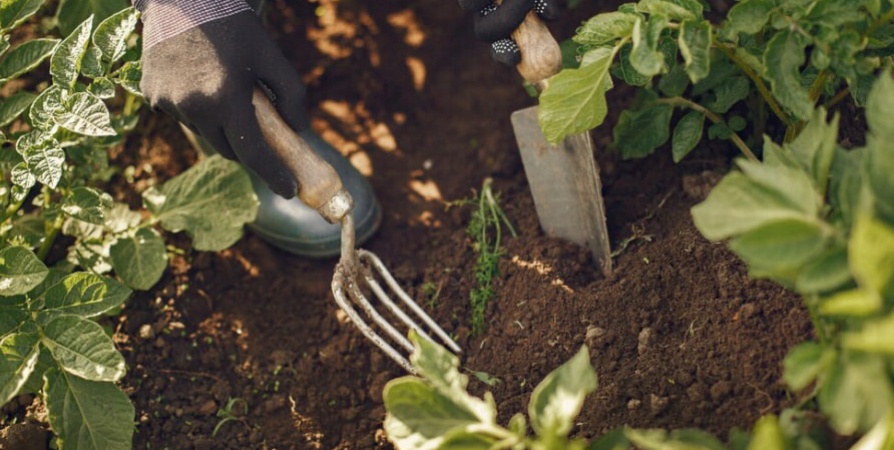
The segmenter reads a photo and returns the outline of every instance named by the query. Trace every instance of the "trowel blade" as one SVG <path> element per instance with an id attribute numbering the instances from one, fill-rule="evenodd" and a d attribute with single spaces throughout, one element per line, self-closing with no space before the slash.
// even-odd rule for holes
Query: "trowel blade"
<path id="1" fill-rule="evenodd" d="M 538 108 L 535 106 L 516 111 L 510 117 L 541 227 L 547 235 L 567 240 L 590 249 L 595 263 L 604 275 L 608 275 L 613 268 L 598 166 L 594 158 L 592 137 L 587 132 L 569 136 L 557 144 L 550 144 L 544 136 L 538 122 Z"/>

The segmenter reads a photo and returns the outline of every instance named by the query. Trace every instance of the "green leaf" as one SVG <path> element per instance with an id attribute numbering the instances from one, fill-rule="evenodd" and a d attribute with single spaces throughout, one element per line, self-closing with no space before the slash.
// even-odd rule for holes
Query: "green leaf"
<path id="1" fill-rule="evenodd" d="M 692 10 L 686 7 L 692 7 L 692 2 L 673 1 L 661 0 L 641 0 L 636 6 L 637 11 L 655 15 L 663 15 L 675 21 L 695 20 L 700 18 Z M 684 4 L 687 6 L 682 6 Z"/>
<path id="2" fill-rule="evenodd" d="M 882 354 L 886 354 L 890 356 L 894 356 L 894 314 L 889 314 L 888 316 L 865 323 L 860 331 L 852 332 L 847 332 L 842 334 L 842 347 L 849 349 L 859 351 Z"/>
<path id="3" fill-rule="evenodd" d="M 719 114 L 725 114 L 733 106 L 740 101 L 746 98 L 750 92 L 750 84 L 747 78 L 743 77 L 734 77 L 721 84 L 714 89 L 715 98 L 713 102 L 707 107 L 712 111 Z"/>
<path id="4" fill-rule="evenodd" d="M 50 270 L 44 264 L 33 252 L 26 248 L 13 246 L 0 250 L 0 295 L 7 296 L 17 295 L 26 293 L 42 282 Z"/>
<path id="5" fill-rule="evenodd" d="M 403 377 L 387 382 L 383 392 L 384 403 L 387 412 L 384 423 L 384 428 L 389 438 L 398 449 L 438 449 L 451 432 L 460 432 L 481 422 L 478 416 L 437 389 L 414 377 Z"/>
<path id="6" fill-rule="evenodd" d="M 826 316 L 835 316 L 864 317 L 876 314 L 882 309 L 882 301 L 878 294 L 864 289 L 851 289 L 836 293 L 830 297 L 822 299 L 819 308 L 819 314 Z"/>
<path id="7" fill-rule="evenodd" d="M 668 97 L 677 97 L 682 96 L 685 91 L 690 84 L 690 81 L 683 65 L 677 65 L 659 79 L 658 87 L 661 93 Z"/>
<path id="8" fill-rule="evenodd" d="M 133 95 L 142 96 L 139 84 L 142 76 L 141 65 L 140 61 L 128 61 L 119 68 L 117 77 L 111 79 L 112 81 L 120 86 Z"/>
<path id="9" fill-rule="evenodd" d="M 106 229 L 113 233 L 121 233 L 134 228 L 140 224 L 142 220 L 141 214 L 135 211 L 131 211 L 126 204 L 119 203 L 115 203 L 106 215 L 106 219 L 104 225 Z"/>
<path id="10" fill-rule="evenodd" d="M 632 52 L 632 44 L 626 44 L 620 48 L 618 58 L 618 63 L 610 68 L 613 76 L 623 79 L 626 84 L 633 86 L 646 86 L 650 84 L 652 77 L 646 76 L 637 71 L 633 66 L 630 60 Z"/>
<path id="11" fill-rule="evenodd" d="M 786 29 L 776 34 L 768 43 L 763 62 L 766 70 L 764 75 L 770 82 L 773 95 L 779 102 L 783 106 L 790 110 L 798 119 L 809 120 L 813 112 L 813 103 L 810 99 L 807 90 L 802 86 L 800 68 L 805 62 L 804 52 L 806 45 L 803 37 L 794 31 Z"/>
<path id="12" fill-rule="evenodd" d="M 8 80 L 16 78 L 32 70 L 51 55 L 59 42 L 58 39 L 41 38 L 28 41 L 14 48 L 0 63 L 0 80 Z"/>
<path id="13" fill-rule="evenodd" d="M 80 73 L 86 77 L 95 78 L 105 75 L 105 70 L 102 63 L 102 52 L 95 46 L 90 46 L 85 53 L 81 63 Z"/>
<path id="14" fill-rule="evenodd" d="M 5 0 L 0 3 L 0 28 L 2 28 L 3 32 L 7 32 L 21 24 L 37 11 L 43 4 L 45 0 Z"/>
<path id="15" fill-rule="evenodd" d="M 69 101 L 65 103 L 65 109 L 54 117 L 61 127 L 86 136 L 112 136 L 116 134 L 115 130 L 111 127 L 110 114 L 104 102 L 96 96 L 88 92 L 78 92 L 71 95 Z"/>
<path id="16" fill-rule="evenodd" d="M 68 89 L 73 89 L 81 67 L 81 63 L 88 46 L 92 27 L 92 15 L 82 23 L 67 37 L 60 43 L 51 58 L 50 65 L 50 70 L 54 83 L 59 85 Z"/>
<path id="17" fill-rule="evenodd" d="M 626 437 L 638 448 L 645 450 L 726 450 L 726 448 L 714 437 L 700 430 L 692 429 L 684 429 L 674 430 L 669 433 L 666 431 L 658 429 L 646 430 L 636 430 L 627 428 L 625 432 Z"/>
<path id="18" fill-rule="evenodd" d="M 843 356 L 827 372 L 826 377 L 818 395 L 820 409 L 828 418 L 833 429 L 841 435 L 850 435 L 858 431 L 868 429 L 889 412 L 894 401 L 894 394 L 883 359 L 876 356 L 855 353 Z"/>
<path id="19" fill-rule="evenodd" d="M 59 282 L 48 289 L 45 294 L 45 309 L 53 313 L 86 317 L 98 316 L 123 304 L 131 294 L 131 290 L 113 279 L 85 272 L 77 272 L 68 275 Z"/>
<path id="20" fill-rule="evenodd" d="M 810 218 L 815 218 L 819 213 L 821 199 L 814 190 L 812 181 L 805 171 L 783 166 L 774 167 L 766 164 L 740 159 L 736 161 L 740 168 L 755 184 L 775 191 L 779 197 L 789 204 L 792 208 L 800 211 Z"/>
<path id="21" fill-rule="evenodd" d="M 4 339 L 11 333 L 16 330 L 26 321 L 30 320 L 30 315 L 26 308 L 25 296 L 20 296 L 21 300 L 21 304 L 12 304 L 0 306 L 0 340 Z M 9 301 L 12 297 L 5 297 L 3 301 Z"/>
<path id="22" fill-rule="evenodd" d="M 56 129 L 55 115 L 63 110 L 63 100 L 64 92 L 61 87 L 54 85 L 41 92 L 32 104 L 29 117 L 33 126 L 39 130 L 55 133 Z"/>
<path id="23" fill-rule="evenodd" d="M 847 258 L 847 249 L 843 245 L 827 251 L 810 262 L 801 269 L 796 280 L 796 290 L 803 294 L 812 294 L 833 291 L 853 281 Z"/>
<path id="24" fill-rule="evenodd" d="M 134 429 L 135 410 L 128 396 L 116 387 L 114 383 L 89 381 L 55 369 L 50 369 L 45 375 L 45 400 L 50 425 L 57 436 L 57 442 L 60 449 L 71 450 L 130 450 L 132 446 L 132 437 Z"/>
<path id="25" fill-rule="evenodd" d="M 634 25 L 638 17 L 637 15 L 623 12 L 609 12 L 596 15 L 585 22 L 578 30 L 573 40 L 579 44 L 591 47 L 597 47 L 606 44 L 613 44 L 618 39 L 628 37 L 632 35 Z"/>
<path id="26" fill-rule="evenodd" d="M 617 428 L 599 436 L 593 441 L 591 443 L 587 450 L 629 450 L 630 446 L 630 443 L 625 434 L 625 430 L 622 428 Z"/>
<path id="27" fill-rule="evenodd" d="M 104 221 L 104 215 L 107 210 L 111 208 L 113 202 L 110 195 L 92 188 L 84 187 L 79 187 L 71 190 L 67 196 L 63 200 L 61 210 L 68 216 L 92 224 L 102 224 Z"/>
<path id="28" fill-rule="evenodd" d="M 866 2 L 866 0 L 818 0 L 807 15 L 807 19 L 822 24 L 827 27 L 838 27 L 848 23 L 863 21 L 867 19 L 864 12 L 860 10 Z"/>
<path id="29" fill-rule="evenodd" d="M 0 404 L 5 404 L 18 394 L 30 375 L 34 371 L 40 350 L 39 343 L 39 336 L 36 332 L 26 333 L 20 332 L 7 337 L 0 341 Z"/>
<path id="30" fill-rule="evenodd" d="M 43 327 L 41 341 L 51 352 L 54 358 L 65 371 L 74 375 L 93 381 L 117 381 L 125 374 L 125 362 L 123 357 L 115 348 L 111 340 L 96 322 L 73 315 L 62 315 L 51 320 Z"/>
<path id="31" fill-rule="evenodd" d="M 776 416 L 768 415 L 759 419 L 752 432 L 753 436 L 747 450 L 787 450 L 790 448 L 777 419 Z"/>
<path id="32" fill-rule="evenodd" d="M 866 118 L 871 134 L 889 143 L 889 139 L 894 138 L 894 124 L 890 119 L 894 113 L 894 79 L 892 79 L 890 72 L 883 72 L 872 86 L 866 105 Z"/>
<path id="33" fill-rule="evenodd" d="M 678 163 L 695 148 L 702 138 L 705 115 L 696 111 L 691 111 L 678 122 L 674 129 L 672 143 L 672 152 L 674 162 Z"/>
<path id="34" fill-rule="evenodd" d="M 585 344 L 574 357 L 546 376 L 542 382 L 535 388 L 531 396 L 528 411 L 532 427 L 539 436 L 549 435 L 563 437 L 568 435 L 581 408 L 585 397 L 597 388 L 597 376 L 590 362 L 589 351 Z"/>
<path id="35" fill-rule="evenodd" d="M 102 51 L 103 60 L 110 64 L 121 58 L 124 54 L 126 49 L 127 39 L 134 31 L 138 21 L 139 12 L 133 7 L 124 9 L 117 13 L 103 20 L 97 28 L 93 36 L 93 44 Z"/>
<path id="36" fill-rule="evenodd" d="M 7 98 L 0 106 L 0 127 L 7 126 L 15 120 L 25 111 L 29 108 L 34 100 L 37 96 L 27 91 L 21 91 Z"/>
<path id="37" fill-rule="evenodd" d="M 599 125 L 604 121 L 607 111 L 605 92 L 610 84 L 608 72 L 612 59 L 612 49 L 598 48 L 587 53 L 588 62 L 577 69 L 566 69 L 552 77 L 549 86 L 541 93 L 538 118 L 546 139 L 551 142 L 561 141 L 566 136 L 587 131 Z"/>
<path id="38" fill-rule="evenodd" d="M 143 193 L 144 204 L 161 223 L 162 227 L 171 232 L 186 231 L 193 239 L 193 248 L 202 251 L 217 251 L 229 247 L 241 237 L 243 225 L 254 220 L 257 213 L 258 203 L 248 176 L 238 164 L 218 156 L 214 156 L 203 160 L 182 174 L 170 180 L 157 189 L 152 187 Z"/>
<path id="39" fill-rule="evenodd" d="M 828 239 L 823 230 L 815 221 L 800 219 L 785 219 L 767 223 L 744 234 L 730 241 L 729 246 L 735 253 L 748 263 L 751 273 L 756 276 L 771 276 L 778 273 L 799 268 L 817 256 L 824 248 Z"/>
<path id="40" fill-rule="evenodd" d="M 141 290 L 148 290 L 160 279 L 167 267 L 167 262 L 165 244 L 161 236 L 153 228 L 141 228 L 132 236 L 119 238 L 110 248 L 110 256 L 112 267 L 121 279 L 130 287 Z"/>
<path id="41" fill-rule="evenodd" d="M 634 26 L 633 33 L 633 47 L 630 56 L 630 62 L 634 68 L 643 75 L 650 77 L 661 73 L 665 68 L 665 58 L 663 53 L 658 49 L 658 45 L 661 34 L 668 24 L 667 18 L 661 15 L 653 15 L 647 23 L 642 18 L 638 18 Z"/>
<path id="42" fill-rule="evenodd" d="M 686 63 L 686 70 L 692 82 L 695 83 L 706 77 L 709 73 L 711 64 L 710 57 L 710 52 L 712 40 L 712 26 L 709 21 L 704 20 L 699 22 L 691 21 L 684 22 L 680 28 L 679 41 L 679 47 Z"/>
<path id="43" fill-rule="evenodd" d="M 849 450 L 891 450 L 894 446 L 894 414 L 889 414 L 880 421 L 865 435 L 855 444 Z"/>
<path id="44" fill-rule="evenodd" d="M 649 155 L 670 139 L 670 122 L 673 111 L 673 106 L 665 104 L 660 104 L 638 111 L 625 110 L 621 113 L 619 120 L 613 131 L 615 143 L 624 159 L 642 158 Z"/>
<path id="45" fill-rule="evenodd" d="M 62 0 L 57 11 L 58 26 L 63 35 L 70 34 L 76 27 L 93 14 L 93 26 L 115 13 L 131 5 L 127 0 Z"/>
<path id="46" fill-rule="evenodd" d="M 837 145 L 839 118 L 837 113 L 830 124 L 826 122 L 826 111 L 820 107 L 814 113 L 810 121 L 794 141 L 786 146 L 801 165 L 811 176 L 816 186 L 817 191 L 821 196 L 825 196 L 829 180 L 829 176 Z"/>
<path id="47" fill-rule="evenodd" d="M 88 91 L 101 99 L 109 99 L 115 97 L 115 86 L 113 82 L 107 78 L 101 77 L 93 80 L 93 81 L 88 87 Z"/>
<path id="48" fill-rule="evenodd" d="M 727 13 L 727 20 L 724 24 L 723 35 L 733 40 L 737 40 L 739 34 L 743 33 L 748 34 L 756 34 L 765 26 L 775 5 L 772 0 L 744 0 L 735 4 Z"/>
<path id="49" fill-rule="evenodd" d="M 31 172 L 26 163 L 23 162 L 16 165 L 11 172 L 11 180 L 15 186 L 19 186 L 25 189 L 29 189 L 36 184 L 37 179 Z"/>
<path id="50" fill-rule="evenodd" d="M 487 450 L 492 449 L 497 439 L 483 434 L 463 431 L 448 434 L 443 441 L 438 447 L 439 450 Z"/>
<path id="51" fill-rule="evenodd" d="M 849 252 L 849 264 L 854 275 L 860 286 L 869 289 L 880 296 L 887 297 L 894 293 L 894 228 L 868 215 L 862 215 L 856 221 L 848 244 Z"/>
<path id="52" fill-rule="evenodd" d="M 828 352 L 819 344 L 815 342 L 803 342 L 790 350 L 783 362 L 783 377 L 787 384 L 795 391 L 799 391 L 805 388 L 816 379 L 819 374 L 825 371 L 829 364 L 834 361 L 834 352 Z"/>
<path id="53" fill-rule="evenodd" d="M 891 142 L 894 142 L 894 128 L 885 115 L 894 111 L 891 104 L 885 103 L 894 99 L 894 83 L 889 72 L 884 72 L 873 87 L 867 106 L 866 115 L 870 130 L 867 140 L 868 145 L 863 163 L 863 169 L 867 177 L 866 181 L 876 210 L 881 219 L 894 227 L 894 179 L 891 175 L 894 171 L 894 154 L 891 150 Z"/>
<path id="54" fill-rule="evenodd" d="M 830 176 L 829 201 L 836 213 L 840 215 L 846 228 L 851 228 L 860 201 L 864 178 L 861 166 L 865 149 L 855 149 L 848 151 L 838 148 L 835 153 Z"/>
<path id="55" fill-rule="evenodd" d="M 24 151 L 22 155 L 24 159 L 31 171 L 36 177 L 38 181 L 51 188 L 55 188 L 62 177 L 63 166 L 65 159 L 65 155 L 62 149 L 57 147 L 51 146 L 54 142 L 50 142 L 32 147 L 27 147 Z"/>

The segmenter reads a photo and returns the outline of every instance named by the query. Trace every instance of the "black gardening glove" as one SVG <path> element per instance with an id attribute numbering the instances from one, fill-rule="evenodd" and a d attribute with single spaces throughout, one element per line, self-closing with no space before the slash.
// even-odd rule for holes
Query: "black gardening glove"
<path id="1" fill-rule="evenodd" d="M 521 59 L 519 48 L 509 35 L 520 25 L 529 11 L 535 10 L 540 18 L 544 20 L 553 20 L 559 17 L 559 10 L 554 0 L 504 0 L 498 7 L 493 0 L 459 0 L 460 6 L 467 11 L 475 12 L 474 27 L 476 36 L 481 40 L 490 43 L 492 57 L 497 61 L 510 66 L 517 65 Z"/>
<path id="2" fill-rule="evenodd" d="M 280 115 L 297 132 L 308 128 L 304 107 L 306 89 L 296 72 L 266 32 L 260 21 L 242 0 L 144 0 L 144 39 L 142 91 L 152 107 L 162 109 L 210 142 L 221 155 L 229 159 L 238 160 L 265 180 L 273 191 L 286 198 L 292 198 L 297 190 L 297 181 L 278 157 L 266 144 L 256 119 L 251 101 L 254 88 L 260 84 L 266 87 Z M 202 22 L 215 13 L 225 16 Z"/>

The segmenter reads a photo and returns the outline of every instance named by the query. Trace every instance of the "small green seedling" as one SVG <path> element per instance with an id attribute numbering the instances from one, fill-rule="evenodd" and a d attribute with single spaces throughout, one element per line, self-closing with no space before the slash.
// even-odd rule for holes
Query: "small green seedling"
<path id="1" fill-rule="evenodd" d="M 221 420 L 217 423 L 212 432 L 212 437 L 216 437 L 217 434 L 222 426 L 226 423 L 232 421 L 237 421 L 242 423 L 250 430 L 250 428 L 243 416 L 245 416 L 248 412 L 248 405 L 242 398 L 237 397 L 235 398 L 228 398 L 226 405 L 218 410 L 216 414 Z M 237 404 L 242 404 L 242 411 L 239 415 L 235 410 Z"/>

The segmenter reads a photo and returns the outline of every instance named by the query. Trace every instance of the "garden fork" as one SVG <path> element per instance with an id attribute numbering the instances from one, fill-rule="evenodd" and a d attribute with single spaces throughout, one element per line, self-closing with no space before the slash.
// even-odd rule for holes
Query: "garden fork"
<path id="1" fill-rule="evenodd" d="M 331 287 L 336 303 L 367 338 L 410 373 L 417 374 L 408 359 L 375 331 L 358 313 L 352 304 L 357 305 L 393 340 L 408 353 L 413 352 L 413 346 L 403 333 L 379 313 L 363 292 L 363 286 L 367 287 L 384 306 L 406 327 L 433 341 L 420 325 L 397 305 L 376 278 L 381 277 L 387 287 L 446 345 L 453 351 L 458 353 L 462 350 L 450 337 L 400 286 L 378 257 L 369 251 L 355 248 L 355 226 L 352 212 L 353 200 L 333 168 L 321 158 L 284 122 L 267 96 L 260 88 L 255 88 L 252 101 L 256 116 L 266 142 L 280 157 L 297 179 L 299 186 L 297 196 L 306 204 L 315 209 L 330 223 L 341 223 L 341 258 L 336 266 Z"/>

